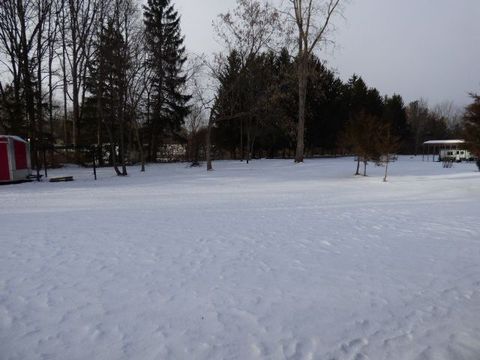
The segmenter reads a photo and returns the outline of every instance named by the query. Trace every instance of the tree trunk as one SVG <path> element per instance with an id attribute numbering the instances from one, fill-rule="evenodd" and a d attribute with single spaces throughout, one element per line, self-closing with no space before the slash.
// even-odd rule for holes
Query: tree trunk
<path id="1" fill-rule="evenodd" d="M 72 101 L 73 105 L 72 128 L 72 143 L 75 147 L 77 143 L 77 128 L 79 116 L 79 102 L 78 69 L 77 65 L 78 61 L 78 51 L 76 43 L 77 40 L 76 35 L 76 29 L 74 25 L 72 28 L 72 49 L 73 47 L 72 56 L 72 66 L 71 70 L 72 82 Z M 75 158 L 77 157 L 76 150 L 75 151 Z"/>
<path id="2" fill-rule="evenodd" d="M 81 73 L 80 65 L 81 49 L 82 46 L 86 46 L 80 32 L 79 23 L 85 19 L 79 18 L 79 10 L 80 4 L 73 0 L 69 0 L 68 3 L 69 7 L 70 25 L 70 35 L 69 39 L 71 43 L 71 50 L 72 48 L 71 56 L 72 96 L 73 113 L 72 114 L 72 144 L 76 147 L 78 139 L 78 135 L 77 133 L 79 124 L 80 112 L 80 95 Z M 77 153 L 75 149 L 75 160 L 77 157 Z"/>
<path id="3" fill-rule="evenodd" d="M 243 163 L 244 157 L 244 152 L 243 135 L 243 119 L 241 119 L 240 122 L 240 158 L 242 159 L 240 159 Z"/>
<path id="4" fill-rule="evenodd" d="M 43 121 L 43 103 L 42 98 L 43 94 L 42 83 L 42 44 L 43 24 L 41 19 L 39 18 L 39 27 L 37 35 L 37 95 L 37 117 L 38 129 L 40 140 L 41 145 L 42 143 L 42 152 L 45 152 Z M 47 164 L 43 162 L 45 161 L 45 157 L 42 158 L 43 166 L 46 170 Z M 41 16 L 42 9 L 40 5 L 39 10 L 39 17 Z"/>
<path id="5" fill-rule="evenodd" d="M 32 81 L 32 76 L 30 72 L 30 64 L 28 52 L 29 48 L 27 41 L 26 25 L 27 21 L 25 14 L 25 10 L 23 6 L 23 1 L 19 1 L 17 7 L 18 14 L 21 32 L 20 36 L 21 42 L 21 65 L 20 70 L 23 76 L 25 94 L 26 108 L 29 130 L 29 136 L 32 140 L 33 163 L 37 171 L 37 179 L 39 179 L 39 168 L 37 140 L 37 131 L 35 115 L 35 100 Z"/>
<path id="6" fill-rule="evenodd" d="M 145 172 L 145 156 L 142 142 L 140 137 L 140 133 L 138 124 L 135 119 L 133 122 L 135 133 L 136 138 L 139 151 L 141 160 L 141 172 Z"/>
<path id="7" fill-rule="evenodd" d="M 255 126 L 255 130 L 253 135 L 251 141 L 250 149 L 249 150 L 251 154 L 251 158 L 254 159 L 256 159 L 255 154 L 255 150 L 254 152 L 255 146 L 255 145 L 257 130 Z"/>
<path id="8" fill-rule="evenodd" d="M 68 145 L 68 130 L 67 123 L 68 119 L 67 100 L 68 85 L 67 80 L 67 74 L 66 51 L 67 53 L 66 44 L 66 29 L 65 18 L 66 16 L 65 11 L 65 7 L 63 7 L 62 12 L 62 52 L 63 74 L 63 102 L 64 120 L 63 118 L 64 124 L 64 145 Z M 68 163 L 68 151 L 69 150 L 65 149 L 65 154 L 66 160 Z"/>
<path id="9" fill-rule="evenodd" d="M 251 122 L 250 115 L 247 122 L 247 152 L 246 163 L 249 164 L 251 155 Z"/>
<path id="10" fill-rule="evenodd" d="M 388 155 L 387 153 L 387 158 L 385 168 L 385 172 L 383 182 L 387 182 L 388 164 L 389 165 Z"/>
<path id="11" fill-rule="evenodd" d="M 48 65 L 48 69 L 49 73 L 48 78 L 48 110 L 49 126 L 50 134 L 52 142 L 55 142 L 54 134 L 53 115 L 53 91 L 54 93 L 53 84 L 53 60 L 54 55 L 52 49 L 49 52 Z M 54 157 L 53 148 L 51 148 L 50 153 L 50 161 L 52 165 L 54 162 Z M 53 45 L 49 45 L 49 46 L 53 48 Z"/>
<path id="12" fill-rule="evenodd" d="M 193 160 L 194 164 L 199 165 L 200 162 L 199 157 L 200 148 L 197 136 L 194 141 L 194 149 Z"/>
<path id="13" fill-rule="evenodd" d="M 119 131 L 120 143 L 120 149 L 119 154 L 121 158 L 120 159 L 120 163 L 122 168 L 122 172 L 121 174 L 122 176 L 126 176 L 128 175 L 127 170 L 125 159 L 125 147 L 124 124 L 125 120 L 124 119 L 124 115 L 120 115 L 120 127 Z"/>
<path id="14" fill-rule="evenodd" d="M 109 136 L 110 142 L 112 161 L 112 165 L 117 176 L 122 176 L 122 172 L 119 170 L 117 160 L 116 151 L 116 147 L 112 131 L 108 125 L 105 125 Z"/>
<path id="15" fill-rule="evenodd" d="M 159 146 L 158 143 L 158 139 L 159 135 L 157 133 L 156 126 L 154 123 L 154 128 L 152 132 L 151 141 L 151 152 L 150 157 L 151 155 L 151 161 L 156 162 L 157 162 L 158 154 L 158 150 Z"/>
<path id="16" fill-rule="evenodd" d="M 299 79 L 299 115 L 297 127 L 297 142 L 295 158 L 295 162 L 299 163 L 303 162 L 304 158 L 304 144 L 305 122 L 305 110 L 306 106 L 307 86 L 307 65 L 305 55 L 302 54 L 299 60 L 299 69 L 298 73 Z"/>
<path id="17" fill-rule="evenodd" d="M 53 97 L 54 93 L 53 80 L 53 63 L 55 59 L 55 52 L 57 44 L 57 38 L 58 26 L 59 24 L 57 18 L 60 15 L 58 11 L 58 2 L 50 4 L 48 19 L 48 27 L 47 31 L 48 37 L 47 41 L 48 57 L 48 120 L 51 144 L 49 154 L 50 152 L 50 162 L 52 166 L 54 163 L 54 150 L 53 146 L 55 142 L 53 118 Z"/>
<path id="18" fill-rule="evenodd" d="M 212 115 L 211 113 L 210 118 L 208 124 L 206 136 L 206 148 L 205 153 L 207 165 L 207 171 L 212 171 L 213 169 L 211 155 L 211 134 L 213 123 Z"/>

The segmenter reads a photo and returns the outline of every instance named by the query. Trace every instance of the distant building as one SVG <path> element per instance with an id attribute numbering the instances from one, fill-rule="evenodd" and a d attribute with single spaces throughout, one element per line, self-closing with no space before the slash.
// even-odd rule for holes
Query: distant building
<path id="1" fill-rule="evenodd" d="M 475 160 L 474 156 L 466 149 L 466 141 L 458 139 L 452 140 L 430 140 L 423 143 L 423 160 L 432 158 L 432 161 L 438 160 L 439 161 L 455 161 L 459 162 L 464 161 L 471 161 Z"/>
<path id="2" fill-rule="evenodd" d="M 167 144 L 161 145 L 157 154 L 156 162 L 173 162 L 184 161 L 186 157 L 186 145 L 178 143 Z"/>

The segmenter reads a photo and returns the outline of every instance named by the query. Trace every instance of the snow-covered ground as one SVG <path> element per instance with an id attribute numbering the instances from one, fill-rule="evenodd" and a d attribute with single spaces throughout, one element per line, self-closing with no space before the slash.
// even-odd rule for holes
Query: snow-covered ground
<path id="1" fill-rule="evenodd" d="M 248 165 L 240 162 L 216 162 L 214 173 L 181 164 L 150 166 L 145 174 L 132 167 L 128 178 L 114 177 L 110 169 L 101 169 L 97 183 L 92 179 L 90 170 L 71 167 L 50 172 L 54 175 L 74 175 L 76 181 L 69 183 L 33 183 L 0 187 L 0 359 L 309 359 L 340 360 L 385 359 L 480 360 L 480 175 L 474 164 L 456 164 L 449 170 L 439 164 L 403 157 L 391 167 L 390 182 L 382 183 L 382 168 L 369 167 L 370 177 L 353 177 L 354 159 L 309 160 L 300 165 L 280 160 L 259 160 Z"/>

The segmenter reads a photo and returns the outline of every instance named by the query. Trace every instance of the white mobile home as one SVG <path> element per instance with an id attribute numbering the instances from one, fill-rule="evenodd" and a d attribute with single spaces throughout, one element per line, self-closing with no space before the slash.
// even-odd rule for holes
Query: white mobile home
<path id="1" fill-rule="evenodd" d="M 467 150 L 463 149 L 452 150 L 446 149 L 441 149 L 439 155 L 439 161 L 454 161 L 458 162 L 467 161 L 472 161 L 474 160 L 474 156 Z"/>

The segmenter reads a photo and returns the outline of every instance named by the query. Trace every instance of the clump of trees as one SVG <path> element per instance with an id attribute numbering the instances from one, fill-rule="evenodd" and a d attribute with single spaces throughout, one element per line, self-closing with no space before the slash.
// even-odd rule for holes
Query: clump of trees
<path id="1" fill-rule="evenodd" d="M 5 132 L 30 138 L 34 156 L 38 148 L 54 143 L 66 145 L 76 152 L 75 161 L 82 161 L 79 151 L 86 145 L 96 144 L 98 149 L 108 148 L 117 175 L 127 175 L 127 162 L 131 159 L 156 161 L 159 146 L 174 137 L 182 138 L 182 127 L 189 112 L 188 102 L 190 98 L 186 85 L 185 50 L 180 29 L 180 17 L 170 0 L 151 0 L 142 8 L 139 0 L 4 0 L 0 8 L 0 54 L 6 75 L 0 82 L 0 128 Z M 40 159 L 34 158 L 35 165 L 40 166 Z"/>
<path id="2" fill-rule="evenodd" d="M 409 104 L 407 108 L 407 118 L 409 126 L 411 130 L 411 135 L 405 145 L 405 152 L 411 153 L 416 155 L 420 153 L 423 142 L 434 139 L 443 140 L 441 139 L 463 138 L 463 132 L 461 119 L 463 115 L 463 109 L 455 108 L 451 102 L 446 102 L 436 105 L 432 109 L 424 99 L 420 99 Z"/>
<path id="3" fill-rule="evenodd" d="M 367 162 L 374 162 L 378 164 L 385 164 L 385 170 L 384 182 L 387 178 L 388 165 L 393 155 L 401 150 L 401 145 L 410 135 L 410 130 L 407 121 L 406 109 L 402 99 L 399 95 L 381 97 L 376 89 L 367 87 L 362 79 L 355 76 L 350 79 L 348 88 L 350 89 L 348 97 L 349 111 L 349 119 L 343 132 L 342 140 L 344 151 L 355 154 L 357 162 L 355 175 L 360 175 L 360 164 L 363 163 L 363 176 L 367 175 Z"/>
<path id="4" fill-rule="evenodd" d="M 296 144 L 295 162 L 303 162 L 304 156 L 304 146 L 306 110 L 306 104 L 308 92 L 308 83 L 311 67 L 311 63 L 310 59 L 314 54 L 315 50 L 321 47 L 327 39 L 327 34 L 330 28 L 332 19 L 339 11 L 342 0 L 327 0 L 323 1 L 305 0 L 289 0 L 291 7 L 288 13 L 290 17 L 294 20 L 298 54 L 296 60 L 298 91 L 298 114 Z"/>
<path id="5" fill-rule="evenodd" d="M 255 157 L 293 157 L 296 150 L 296 135 L 298 95 L 296 85 L 295 58 L 285 48 L 277 55 L 269 51 L 259 54 L 242 67 L 236 53 L 232 52 L 224 66 L 217 98 L 216 117 L 227 118 L 229 114 L 237 114 L 234 118 L 216 124 L 214 128 L 215 143 L 228 157 L 243 159 L 245 155 Z M 406 109 L 400 96 L 382 97 L 376 89 L 368 88 L 362 78 L 355 75 L 345 84 L 322 64 L 318 58 L 312 56 L 310 60 L 311 73 L 308 84 L 309 93 L 306 104 L 305 152 L 308 156 L 341 154 L 362 152 L 366 154 L 372 152 L 365 147 L 373 145 L 372 135 L 385 123 L 390 123 L 394 136 L 406 141 L 410 135 Z M 365 158 L 368 162 L 370 157 L 360 154 L 360 158 Z M 247 81 L 246 75 L 255 74 Z"/>
<path id="6" fill-rule="evenodd" d="M 471 152 L 478 158 L 477 165 L 480 171 L 480 96 L 477 94 L 471 94 L 473 101 L 467 108 L 464 117 L 464 121 L 465 137 L 468 142 L 469 147 Z"/>

